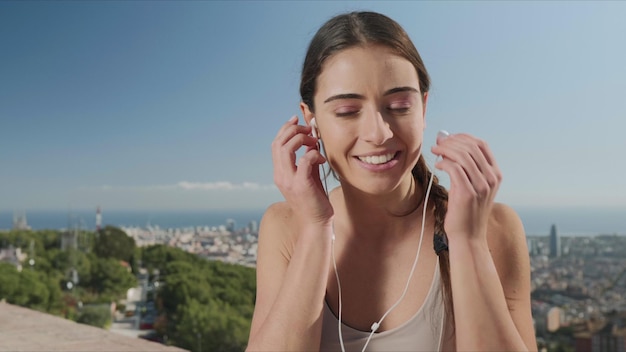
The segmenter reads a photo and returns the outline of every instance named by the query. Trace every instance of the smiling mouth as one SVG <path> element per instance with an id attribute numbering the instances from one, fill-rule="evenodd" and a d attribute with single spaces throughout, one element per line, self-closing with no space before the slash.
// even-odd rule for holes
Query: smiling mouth
<path id="1" fill-rule="evenodd" d="M 396 152 L 394 153 L 390 153 L 382 155 L 372 156 L 362 156 L 364 157 L 358 156 L 357 158 L 361 161 L 367 164 L 374 165 L 379 165 L 387 163 L 392 160 L 396 157 L 398 153 Z"/>

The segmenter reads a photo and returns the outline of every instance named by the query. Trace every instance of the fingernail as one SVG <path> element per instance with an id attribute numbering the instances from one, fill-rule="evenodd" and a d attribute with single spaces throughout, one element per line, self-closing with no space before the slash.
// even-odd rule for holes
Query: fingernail
<path id="1" fill-rule="evenodd" d="M 287 121 L 292 122 L 293 122 L 297 121 L 298 117 L 299 116 L 295 115 L 293 116 Z"/>
<path id="2" fill-rule="evenodd" d="M 448 132 L 444 130 L 440 130 L 437 135 L 437 139 L 438 138 L 444 139 L 450 135 L 449 132 Z"/>

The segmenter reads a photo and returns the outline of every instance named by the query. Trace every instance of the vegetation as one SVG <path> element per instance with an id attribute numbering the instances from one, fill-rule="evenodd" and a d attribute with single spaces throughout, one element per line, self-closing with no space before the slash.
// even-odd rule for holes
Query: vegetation
<path id="1" fill-rule="evenodd" d="M 137 286 L 137 280 L 131 270 L 138 274 L 140 265 L 150 273 L 159 273 L 151 278 L 151 287 L 158 287 L 150 296 L 154 298 L 158 313 L 154 326 L 159 338 L 171 344 L 193 351 L 240 351 L 245 349 L 249 332 L 255 298 L 256 282 L 254 269 L 238 265 L 206 260 L 176 248 L 160 245 L 137 249 L 133 239 L 117 228 L 108 226 L 98 233 L 82 232 L 77 249 L 60 250 L 62 233 L 53 231 L 20 231 L 0 232 L 0 244 L 4 249 L 12 246 L 27 254 L 20 272 L 14 264 L 0 262 L 0 299 L 5 299 L 10 303 L 62 316 L 83 323 L 106 328 L 111 324 L 109 304 L 124 298 L 128 289 Z"/>
<path id="2" fill-rule="evenodd" d="M 81 304 L 111 303 L 125 297 L 127 290 L 137 284 L 135 277 L 115 254 L 98 249 L 102 247 L 120 248 L 121 244 L 129 248 L 130 254 L 135 252 L 134 240 L 118 229 L 107 227 L 114 236 L 97 237 L 94 233 L 83 232 L 79 234 L 78 249 L 61 249 L 62 233 L 57 231 L 13 231 L 0 233 L 0 242 L 3 248 L 19 248 L 26 257 L 22 262 L 20 267 L 4 262 L 0 263 L 0 298 L 10 303 L 54 314 L 77 319 L 82 313 L 77 311 Z M 97 323 L 93 325 L 101 326 L 103 324 Z M 81 246 L 90 243 L 94 245 Z M 93 321 L 89 319 L 82 321 Z"/>
<path id="3" fill-rule="evenodd" d="M 95 326 L 102 328 L 106 328 L 110 326 L 112 321 L 111 313 L 109 305 L 90 305 L 82 308 L 76 319 L 77 322 L 90 325 Z"/>
<path id="4" fill-rule="evenodd" d="M 254 307 L 256 284 L 254 269 L 225 263 L 218 261 L 207 261 L 179 249 L 160 245 L 144 248 L 141 259 L 146 267 L 159 270 L 161 282 L 157 297 L 161 311 L 164 317 L 156 327 L 157 332 L 163 337 L 167 336 L 169 342 L 180 347 L 194 351 L 204 350 L 209 351 L 242 351 L 246 346 Z"/>

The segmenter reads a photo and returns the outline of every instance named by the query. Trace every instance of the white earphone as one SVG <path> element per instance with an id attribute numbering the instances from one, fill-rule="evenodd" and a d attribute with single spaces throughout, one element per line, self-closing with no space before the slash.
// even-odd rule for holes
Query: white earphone
<path id="1" fill-rule="evenodd" d="M 399 299 L 383 314 L 379 321 L 375 322 L 371 325 L 371 331 L 363 347 L 362 352 L 365 351 L 371 339 L 380 326 L 383 320 L 398 306 L 405 296 L 408 290 L 410 282 L 416 267 L 421 249 L 425 227 L 425 223 L 428 201 L 434 178 L 434 173 L 431 173 L 423 204 L 423 216 L 421 224 L 421 229 L 419 242 L 417 252 L 403 292 Z M 332 241 L 332 248 L 331 250 L 333 265 L 337 282 L 339 299 L 338 326 L 338 333 L 342 352 L 345 352 L 345 348 L 343 340 L 342 329 L 342 299 L 341 286 L 335 256 L 335 234 L 333 228 Z M 440 333 L 437 351 L 441 349 L 441 340 L 443 333 L 444 320 L 445 314 L 442 314 L 442 318 L 440 324 Z M 438 137 L 445 138 L 449 136 L 448 132 L 444 130 L 438 131 Z M 315 119 L 310 120 L 313 127 L 313 136 L 317 138 Z"/>
<path id="2" fill-rule="evenodd" d="M 315 117 L 313 117 L 310 122 L 310 124 L 312 127 L 312 133 L 313 137 L 320 139 L 319 138 L 319 134 L 317 130 L 317 126 Z"/>
<path id="3" fill-rule="evenodd" d="M 310 122 L 310 124 L 312 128 L 312 136 L 318 139 L 317 146 L 318 149 L 321 154 L 322 152 L 322 141 L 317 126 L 315 117 L 313 117 Z M 326 178 L 327 175 L 325 169 L 324 164 L 321 164 L 322 171 L 323 175 L 319 178 L 323 179 L 324 185 L 324 190 L 328 198 L 329 195 L 327 183 Z"/>

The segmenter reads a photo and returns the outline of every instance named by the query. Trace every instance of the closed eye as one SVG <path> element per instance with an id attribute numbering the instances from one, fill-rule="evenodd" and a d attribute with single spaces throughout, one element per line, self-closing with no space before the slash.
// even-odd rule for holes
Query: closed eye
<path id="1" fill-rule="evenodd" d="M 410 111 L 410 107 L 405 107 L 399 106 L 401 107 L 391 107 L 387 109 L 390 111 L 396 114 L 405 114 L 409 112 Z"/>
<path id="2" fill-rule="evenodd" d="M 337 111 L 336 110 L 335 115 L 338 117 L 345 117 L 356 116 L 358 113 L 359 115 L 360 110 L 352 109 L 341 109 Z"/>

